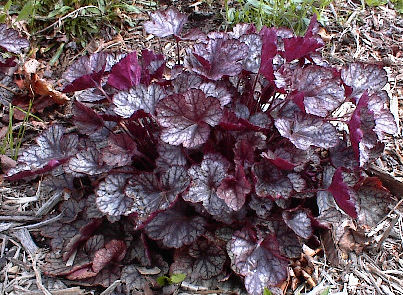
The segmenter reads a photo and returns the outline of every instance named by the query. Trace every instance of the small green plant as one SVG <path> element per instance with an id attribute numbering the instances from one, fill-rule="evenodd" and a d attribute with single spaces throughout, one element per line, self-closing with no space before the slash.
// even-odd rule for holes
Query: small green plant
<path id="1" fill-rule="evenodd" d="M 263 295 L 272 295 L 272 293 L 266 286 L 264 289 Z"/>
<path id="2" fill-rule="evenodd" d="M 42 120 L 36 116 L 31 113 L 32 106 L 33 104 L 33 100 L 30 100 L 27 111 L 15 106 L 9 104 L 9 119 L 7 132 L 4 137 L 2 144 L 0 147 L 0 154 L 4 154 L 9 153 L 12 159 L 16 160 L 25 134 L 28 121 L 31 117 L 37 120 L 42 122 Z M 19 126 L 16 125 L 13 119 L 15 110 L 17 110 L 23 113 L 24 117 L 21 123 L 19 123 Z"/>
<path id="3" fill-rule="evenodd" d="M 161 287 L 174 284 L 178 284 L 182 283 L 185 279 L 186 278 L 186 274 L 180 273 L 175 273 L 177 274 L 173 274 L 169 277 L 164 275 L 157 278 L 157 282 Z"/>
<path id="4" fill-rule="evenodd" d="M 59 31 L 84 47 L 91 38 L 99 32 L 100 27 L 110 27 L 119 32 L 122 22 L 129 27 L 135 26 L 136 22 L 131 15 L 142 12 L 144 7 L 148 8 L 152 5 L 156 6 L 155 2 L 130 1 L 126 0 L 121 1 L 115 0 L 110 1 L 102 0 L 86 0 L 82 1 L 74 0 L 40 0 L 18 1 L 9 0 L 6 4 L 0 7 L 0 22 L 6 22 L 8 17 L 12 15 L 17 15 L 16 21 L 26 21 L 30 32 L 37 35 L 39 37 L 50 33 L 54 30 Z"/>
<path id="5" fill-rule="evenodd" d="M 385 0 L 365 0 L 364 3 L 369 6 L 374 7 L 376 7 L 388 4 L 389 3 L 391 3 L 394 9 L 400 13 L 403 13 L 403 1 L 401 0 L 389 0 L 391 1 Z"/>
<path id="6" fill-rule="evenodd" d="M 309 23 L 310 18 L 314 13 L 317 15 L 318 21 L 325 22 L 326 20 L 322 13 L 323 9 L 329 5 L 331 1 L 329 0 L 239 0 L 235 1 L 225 0 L 225 19 L 230 26 L 239 23 L 252 23 L 256 24 L 259 30 L 264 24 L 269 27 L 273 26 L 282 27 L 290 27 L 296 34 L 301 35 L 304 33 Z"/>

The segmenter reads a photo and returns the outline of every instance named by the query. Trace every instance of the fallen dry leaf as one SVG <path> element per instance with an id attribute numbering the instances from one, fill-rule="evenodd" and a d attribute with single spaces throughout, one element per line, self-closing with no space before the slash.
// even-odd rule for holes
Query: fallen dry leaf
<path id="1" fill-rule="evenodd" d="M 11 158 L 5 155 L 0 155 L 0 159 L 1 167 L 3 171 L 7 170 L 16 166 L 17 162 Z"/>
<path id="2" fill-rule="evenodd" d="M 318 33 L 324 42 L 328 42 L 336 35 L 334 34 L 330 34 L 322 27 L 321 27 L 318 32 Z"/>

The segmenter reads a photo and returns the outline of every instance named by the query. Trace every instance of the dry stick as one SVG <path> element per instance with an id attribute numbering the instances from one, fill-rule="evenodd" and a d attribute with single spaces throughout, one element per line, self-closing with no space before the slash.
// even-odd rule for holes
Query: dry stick
<path id="1" fill-rule="evenodd" d="M 37 266 L 38 254 L 39 253 L 35 253 L 34 256 L 31 256 L 32 260 L 32 266 L 34 270 L 36 279 L 36 283 L 39 289 L 46 295 L 52 295 L 52 293 L 51 293 L 43 286 L 41 274 Z"/>
<path id="2" fill-rule="evenodd" d="M 13 230 L 13 235 L 17 238 L 26 251 L 32 256 L 37 252 L 39 248 L 38 247 L 32 239 L 31 235 L 30 234 L 27 229 L 19 229 L 14 231 Z"/>
<path id="3" fill-rule="evenodd" d="M 397 222 L 398 222 L 399 216 L 396 216 L 391 222 L 388 228 L 386 229 L 378 243 L 377 248 L 376 246 L 376 251 L 380 251 L 379 250 L 382 244 L 390 234 L 391 232 L 391 231 Z"/>
<path id="4" fill-rule="evenodd" d="M 60 202 L 62 199 L 63 192 L 59 191 L 58 191 L 52 195 L 52 197 L 47 200 L 38 210 L 35 215 L 37 216 L 41 216 L 46 214 L 50 212 L 56 204 Z"/>
<path id="5" fill-rule="evenodd" d="M 41 222 L 33 224 L 22 226 L 16 227 L 13 229 L 35 229 L 43 226 L 46 225 L 50 224 L 57 221 L 63 217 L 63 212 L 60 213 L 60 214 L 54 217 L 47 220 L 45 220 Z"/>
<path id="6" fill-rule="evenodd" d="M 121 280 L 117 280 L 113 282 L 108 288 L 103 291 L 100 295 L 108 295 L 112 294 L 112 293 L 116 288 L 117 287 L 121 284 Z"/>
<path id="7" fill-rule="evenodd" d="M 30 222 L 37 221 L 40 219 L 34 216 L 21 215 L 17 215 L 15 216 L 0 216 L 0 221 L 6 221 L 23 222 Z"/>
<path id="8" fill-rule="evenodd" d="M 2 88 L 14 94 L 15 95 L 17 95 L 17 92 L 16 92 L 10 88 L 2 84 L 0 84 L 0 88 Z"/>
<path id="9" fill-rule="evenodd" d="M 56 295 L 79 295 L 90 294 L 86 292 L 78 287 L 72 287 L 70 288 L 59 290 L 51 290 L 51 294 Z M 43 295 L 43 292 L 41 291 L 34 291 L 23 289 L 23 288 L 19 286 L 15 286 L 15 290 L 16 289 L 22 292 L 27 292 L 25 293 L 20 293 L 18 294 L 35 295 Z"/>

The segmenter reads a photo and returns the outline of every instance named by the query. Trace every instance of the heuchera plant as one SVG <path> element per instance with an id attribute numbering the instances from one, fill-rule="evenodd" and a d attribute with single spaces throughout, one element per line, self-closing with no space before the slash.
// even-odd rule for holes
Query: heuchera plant
<path id="1" fill-rule="evenodd" d="M 383 152 L 383 136 L 397 132 L 394 120 L 387 107 L 388 94 L 382 89 L 387 82 L 387 74 L 380 66 L 354 63 L 339 69 L 328 65 L 316 51 L 324 44 L 317 34 L 318 25 L 314 16 L 304 37 L 295 37 L 289 29 L 263 27 L 259 33 L 249 24 L 238 25 L 230 32 L 212 32 L 207 34 L 194 30 L 185 34 L 181 31 L 188 18 L 173 8 L 154 12 L 144 26 L 146 31 L 159 37 L 173 36 L 177 45 L 181 47 L 181 40 L 198 40 L 187 46 L 185 56 L 177 56 L 176 65 L 168 67 L 164 57 L 149 50 L 125 54 L 102 52 L 81 58 L 63 74 L 67 82 L 63 91 L 74 93 L 73 115 L 74 131 L 55 124 L 37 138 L 37 145 L 29 147 L 20 156 L 18 166 L 8 172 L 8 181 L 50 173 L 53 190 L 69 189 L 71 198 L 63 203 L 61 221 L 43 229 L 42 234 L 50 238 L 53 251 L 48 256 L 47 273 L 106 286 L 120 277 L 128 290 L 142 287 L 146 281 L 143 276 L 156 274 L 144 271 L 144 267 L 158 266 L 162 272 L 168 272 L 168 264 L 163 260 L 170 256 L 170 273 L 185 273 L 189 282 L 197 284 L 224 281 L 233 273 L 243 278 L 248 294 L 261 295 L 265 287 L 274 287 L 287 278 L 288 259 L 299 257 L 302 243 L 313 240 L 318 227 L 327 227 L 337 216 L 348 215 L 365 225 L 372 226 L 376 216 L 391 196 L 378 179 L 366 176 L 364 168 Z"/>

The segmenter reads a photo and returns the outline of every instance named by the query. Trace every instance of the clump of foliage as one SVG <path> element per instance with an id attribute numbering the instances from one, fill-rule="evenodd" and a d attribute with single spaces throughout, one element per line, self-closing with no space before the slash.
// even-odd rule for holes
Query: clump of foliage
<path id="1" fill-rule="evenodd" d="M 119 30 L 122 23 L 130 28 L 137 24 L 130 15 L 142 13 L 142 6 L 133 4 L 133 1 L 122 1 L 86 0 L 84 1 L 70 0 L 57 1 L 53 0 L 41 0 L 15 1 L 9 0 L 3 7 L 2 15 L 0 13 L 0 22 L 5 22 L 8 15 L 17 15 L 17 21 L 22 20 L 27 22 L 29 31 L 34 34 L 37 32 L 44 32 L 48 33 L 55 29 L 63 33 L 70 39 L 76 41 L 84 47 L 89 39 L 99 32 L 100 28 L 110 27 L 114 30 Z M 147 5 L 151 4 L 155 6 L 154 2 L 147 1 Z M 145 1 L 141 3 L 145 6 Z"/>
<path id="2" fill-rule="evenodd" d="M 181 40 L 199 40 L 192 45 L 186 42 L 186 53 L 173 68 L 168 68 L 163 56 L 148 50 L 126 54 L 102 52 L 82 57 L 66 71 L 64 91 L 74 93 L 73 118 L 74 129 L 70 131 L 61 125 L 53 125 L 19 156 L 17 167 L 8 172 L 6 179 L 12 181 L 44 174 L 49 177 L 43 182 L 57 193 L 64 192 L 69 198 L 61 204 L 58 221 L 44 227 L 41 234 L 50 238 L 51 249 L 44 267 L 47 274 L 74 280 L 83 280 L 86 284 L 107 286 L 120 277 L 122 292 L 140 288 L 164 274 L 184 274 L 186 282 L 215 286 L 233 276 L 242 277 L 248 294 L 259 295 L 286 279 L 288 260 L 300 256 L 302 243 L 315 243 L 318 229 L 329 228 L 344 218 L 354 219 L 363 226 L 372 226 L 382 216 L 391 196 L 378 179 L 365 175 L 365 167 L 383 153 L 383 136 L 397 132 L 394 120 L 386 105 L 389 96 L 382 89 L 387 82 L 386 72 L 380 66 L 354 63 L 339 69 L 329 66 L 316 51 L 324 44 L 317 34 L 318 24 L 314 16 L 304 37 L 297 37 L 290 30 L 264 27 L 258 33 L 253 25 L 238 25 L 229 33 L 220 32 L 202 33 L 196 30 L 181 32 L 187 18 L 175 9 L 154 12 L 144 26 L 147 32 L 160 37 L 173 36 L 179 47 Z M 340 116 L 339 109 L 347 105 L 353 110 Z"/>
<path id="3" fill-rule="evenodd" d="M 403 13 L 403 2 L 400 0 L 366 0 L 364 1 L 366 5 L 375 7 L 385 5 L 389 3 L 393 6 L 394 9 L 400 13 Z"/>
<path id="4" fill-rule="evenodd" d="M 274 26 L 279 27 L 286 27 L 290 28 L 298 35 L 302 35 L 308 27 L 311 16 L 315 13 L 321 23 L 326 20 L 322 13 L 323 11 L 331 2 L 330 0 L 246 0 L 240 0 L 234 1 L 225 0 L 225 18 L 227 23 L 231 25 L 241 23 L 252 23 L 256 24 L 259 30 L 263 25 L 270 27 Z"/>
<path id="5" fill-rule="evenodd" d="M 13 82 L 13 76 L 14 70 L 17 64 L 16 60 L 16 56 L 24 51 L 29 46 L 29 42 L 24 38 L 20 36 L 16 30 L 9 28 L 5 25 L 1 23 L 0 28 L 0 82 L 3 87 L 0 91 L 0 104 L 3 108 L 3 112 L 6 113 L 6 108 L 9 114 L 8 123 L 8 129 L 0 146 L 0 154 L 5 154 L 9 151 L 12 158 L 16 159 L 25 131 L 25 124 L 32 114 L 30 112 L 30 104 L 27 111 L 22 110 L 17 107 L 12 105 L 9 100 L 13 97 L 13 92 L 12 88 Z M 24 111 L 23 123 L 18 129 L 15 135 L 13 131 L 13 115 L 15 110 Z"/>

